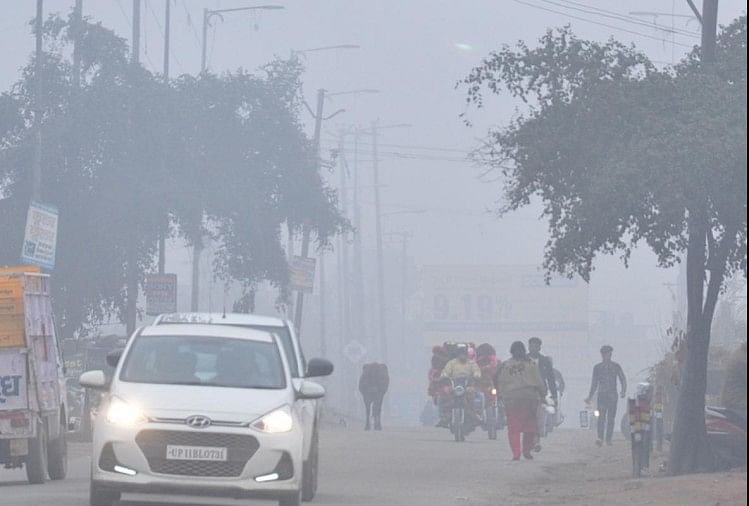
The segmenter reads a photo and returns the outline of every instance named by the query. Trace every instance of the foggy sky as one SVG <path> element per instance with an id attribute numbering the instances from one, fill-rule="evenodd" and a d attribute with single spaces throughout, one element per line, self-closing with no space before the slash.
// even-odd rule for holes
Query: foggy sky
<path id="1" fill-rule="evenodd" d="M 210 68 L 216 72 L 242 67 L 252 70 L 277 55 L 287 57 L 291 50 L 339 44 L 360 44 L 362 49 L 308 54 L 304 94 L 312 101 L 317 87 L 333 92 L 376 87 L 382 94 L 339 98 L 327 105 L 329 111 L 343 107 L 348 111 L 325 126 L 323 155 L 336 144 L 333 134 L 344 125 L 367 125 L 376 118 L 383 124 L 410 123 L 412 128 L 382 131 L 381 143 L 469 150 L 492 124 L 506 124 L 519 105 L 505 96 L 489 100 L 485 111 L 470 111 L 475 126 L 469 130 L 458 117 L 465 107 L 465 90 L 455 90 L 455 84 L 493 48 L 522 39 L 533 45 L 547 27 L 571 24 L 578 36 L 603 40 L 612 35 L 623 42 L 633 42 L 657 62 L 670 62 L 687 50 L 671 45 L 668 38 L 659 41 L 546 12 L 509 0 L 276 0 L 287 9 L 256 14 L 230 14 L 209 33 Z M 403 160 L 384 155 L 382 165 L 384 213 L 410 208 L 427 211 L 419 215 L 395 214 L 384 218 L 385 231 L 413 231 L 411 250 L 417 264 L 539 264 L 547 236 L 545 223 L 538 221 L 539 208 L 529 208 L 499 220 L 486 213 L 499 195 L 500 185 L 477 180 L 478 168 L 451 160 L 462 156 L 458 151 L 420 151 L 434 160 Z M 592 281 L 590 309 L 634 313 L 637 323 L 652 325 L 668 323 L 671 307 L 670 294 L 663 284 L 676 280 L 676 273 L 655 268 L 655 257 L 644 247 L 633 256 L 630 271 L 625 271 L 618 259 L 602 259 Z M 178 0 L 173 7 L 171 75 L 198 73 L 200 63 L 199 39 L 202 8 L 229 8 L 259 3 L 242 0 Z M 0 27 L 0 87 L 5 91 L 15 81 L 34 44 L 27 23 L 35 13 L 34 0 L 8 1 Z M 163 0 L 144 0 L 141 62 L 152 71 L 161 71 Z M 130 39 L 131 0 L 84 0 L 84 14 Z M 641 10 L 690 14 L 686 1 L 639 1 L 585 0 L 587 4 L 622 13 Z M 723 24 L 738 16 L 747 4 L 738 0 L 722 0 L 719 17 Z M 45 11 L 68 13 L 74 0 L 45 0 Z M 650 36 L 663 37 L 657 30 L 609 22 Z M 371 242 L 371 214 L 365 209 L 364 239 Z M 675 26 L 698 31 L 698 23 L 678 19 Z M 362 159 L 371 161 L 369 139 L 362 139 Z M 363 185 L 369 184 L 370 163 L 362 162 Z M 695 44 L 699 40 L 680 37 L 677 42 Z M 561 10 L 538 0 L 529 0 L 534 4 Z M 670 25 L 673 20 L 660 16 L 657 22 Z M 415 151 L 383 146 L 383 151 Z M 567 10 L 571 14 L 592 19 L 588 14 Z M 372 200 L 370 193 L 363 193 L 364 204 Z"/>

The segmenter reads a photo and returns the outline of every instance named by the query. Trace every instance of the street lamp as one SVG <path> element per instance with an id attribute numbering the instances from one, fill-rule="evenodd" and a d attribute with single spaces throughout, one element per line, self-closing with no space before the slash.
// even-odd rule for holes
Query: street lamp
<path id="1" fill-rule="evenodd" d="M 208 27 L 211 26 L 211 21 L 214 17 L 220 19 L 222 22 L 224 19 L 223 14 L 228 13 L 261 10 L 281 10 L 285 8 L 280 5 L 261 5 L 257 6 L 253 6 L 234 8 L 220 9 L 210 10 L 206 8 L 203 11 L 202 40 L 201 67 L 201 73 L 205 71 L 207 67 L 207 35 Z"/>

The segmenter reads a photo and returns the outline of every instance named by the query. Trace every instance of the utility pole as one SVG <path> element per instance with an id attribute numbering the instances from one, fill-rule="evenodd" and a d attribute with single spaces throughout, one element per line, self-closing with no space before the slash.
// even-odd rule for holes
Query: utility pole
<path id="1" fill-rule="evenodd" d="M 163 69 L 163 77 L 165 85 L 169 87 L 169 68 L 170 60 L 169 56 L 170 46 L 171 0 L 165 0 L 165 15 L 164 38 Z M 166 235 L 169 225 L 167 216 L 166 230 L 162 230 L 159 235 L 158 254 L 158 274 L 165 274 L 166 246 Z M 167 156 L 165 150 L 162 154 L 162 168 L 166 169 L 167 161 Z"/>
<path id="2" fill-rule="evenodd" d="M 35 135 L 35 148 L 32 169 L 32 183 L 31 200 L 40 200 L 41 196 L 42 148 L 43 148 L 42 131 L 42 122 L 43 108 L 42 104 L 43 96 L 43 62 L 44 58 L 43 49 L 43 0 L 37 0 L 36 5 L 35 32 L 35 75 L 36 79 L 35 88 L 34 125 Z"/>
<path id="3" fill-rule="evenodd" d="M 141 0 L 133 0 L 132 38 L 132 62 L 135 67 L 139 64 L 140 40 L 141 9 Z"/>
<path id="4" fill-rule="evenodd" d="M 132 241 L 127 250 L 126 285 L 126 291 L 127 295 L 125 321 L 127 335 L 130 336 L 135 330 L 137 322 L 137 304 L 139 285 L 137 265 L 137 250 L 136 241 Z M 141 0 L 133 0 L 132 33 L 131 62 L 132 69 L 131 74 L 131 79 L 134 79 L 139 65 L 141 10 Z M 132 129 L 132 104 L 128 104 L 128 122 Z"/>
<path id="5" fill-rule="evenodd" d="M 323 251 L 321 251 L 319 257 L 319 274 L 320 280 L 319 284 L 320 316 L 320 356 L 325 357 L 327 356 L 327 344 L 326 335 L 327 331 L 326 324 L 326 288 L 325 255 Z"/>
<path id="6" fill-rule="evenodd" d="M 324 105 L 326 90 L 320 88 L 317 93 L 317 100 L 315 116 L 315 124 L 313 138 L 313 142 L 315 162 L 318 171 L 320 164 L 320 150 L 321 130 L 323 118 Z M 297 294 L 297 300 L 295 306 L 295 315 L 294 322 L 298 333 L 301 334 L 301 330 L 304 300 L 304 293 L 300 289 Z M 310 229 L 308 224 L 304 225 L 301 249 L 301 256 L 307 259 L 309 255 L 310 237 Z"/>
<path id="7" fill-rule="evenodd" d="M 340 263 L 338 270 L 339 282 L 340 314 L 341 350 L 351 336 L 351 320 L 350 313 L 351 305 L 349 287 L 349 276 L 350 270 L 349 265 L 348 236 L 345 232 L 339 235 L 339 246 L 338 250 Z M 345 134 L 341 133 L 338 144 L 339 162 L 339 179 L 340 195 L 341 213 L 344 218 L 348 218 L 348 180 L 347 175 L 348 165 L 344 154 L 345 142 Z"/>
<path id="8" fill-rule="evenodd" d="M 354 231 L 352 284 L 353 284 L 352 316 L 354 333 L 360 340 L 364 335 L 366 326 L 364 318 L 364 288 L 363 265 L 363 253 L 361 227 L 362 223 L 361 218 L 360 193 L 359 151 L 359 128 L 354 131 L 353 177 L 352 200 L 352 213 Z"/>
<path id="9" fill-rule="evenodd" d="M 384 282 L 384 262 L 382 238 L 380 185 L 378 151 L 378 126 L 376 121 L 371 124 L 372 134 L 373 162 L 373 174 L 375 214 L 376 252 L 377 282 L 378 317 L 379 340 L 381 360 L 387 364 L 388 360 L 388 347 L 386 323 L 385 291 Z"/>
<path id="10" fill-rule="evenodd" d="M 703 0 L 702 21 L 701 43 L 702 57 L 702 61 L 705 66 L 712 66 L 716 60 L 717 36 L 718 8 L 719 4 L 719 0 Z"/>
<path id="11" fill-rule="evenodd" d="M 82 18 L 83 0 L 76 0 L 74 10 L 74 38 L 73 61 L 73 79 L 74 89 L 76 93 L 79 91 L 81 79 L 81 59 L 80 50 L 82 30 Z"/>

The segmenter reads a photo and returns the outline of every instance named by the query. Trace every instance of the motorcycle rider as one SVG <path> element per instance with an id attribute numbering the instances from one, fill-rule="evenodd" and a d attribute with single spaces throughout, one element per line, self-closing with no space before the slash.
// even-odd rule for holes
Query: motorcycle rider
<path id="1" fill-rule="evenodd" d="M 473 381 L 477 381 L 481 379 L 481 370 L 475 361 L 469 359 L 469 349 L 467 345 L 460 343 L 457 347 L 457 356 L 446 364 L 441 374 L 441 378 L 444 380 L 468 379 Z M 449 427 L 447 416 L 449 409 L 445 409 L 444 403 L 440 411 L 441 417 L 438 427 Z M 476 413 L 471 413 L 474 417 Z M 445 401 L 449 400 L 448 396 Z"/>
<path id="2" fill-rule="evenodd" d="M 594 367 L 589 397 L 584 402 L 589 405 L 597 391 L 597 404 L 599 413 L 597 429 L 598 437 L 596 443 L 599 447 L 603 445 L 604 437 L 607 445 L 611 447 L 615 423 L 618 400 L 617 396 L 618 388 L 617 380 L 621 385 L 621 391 L 619 395 L 622 399 L 626 397 L 627 383 L 622 367 L 612 360 L 613 347 L 605 344 L 600 350 L 602 361 Z"/>
<path id="3" fill-rule="evenodd" d="M 553 365 L 551 358 L 541 354 L 542 340 L 538 337 L 531 337 L 528 341 L 528 358 L 537 365 L 547 391 L 550 394 L 553 406 L 557 407 L 558 401 L 558 396 L 556 380 Z M 541 449 L 540 441 L 541 437 L 545 437 L 547 433 L 547 418 L 548 414 L 543 403 L 544 399 L 539 407 L 538 420 L 539 427 L 536 436 L 534 451 L 538 453 Z"/>

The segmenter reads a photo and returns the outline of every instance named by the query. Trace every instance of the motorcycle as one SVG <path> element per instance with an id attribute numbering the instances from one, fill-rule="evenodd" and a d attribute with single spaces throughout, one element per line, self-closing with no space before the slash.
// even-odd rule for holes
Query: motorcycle
<path id="1" fill-rule="evenodd" d="M 465 441 L 465 437 L 473 431 L 480 421 L 475 413 L 482 413 L 484 402 L 482 392 L 475 392 L 474 398 L 469 399 L 469 390 L 471 379 L 467 378 L 459 378 L 451 380 L 451 389 L 450 400 L 451 404 L 450 429 L 457 443 Z"/>
<path id="2" fill-rule="evenodd" d="M 747 425 L 745 416 L 729 409 L 715 406 L 705 406 L 705 421 L 708 439 L 718 466 L 722 469 L 728 469 L 745 465 L 747 461 L 747 442 L 746 429 Z"/>
<path id="3" fill-rule="evenodd" d="M 496 440 L 497 438 L 498 431 L 503 430 L 505 426 L 505 421 L 504 406 L 497 396 L 497 392 L 495 388 L 491 388 L 485 395 L 486 400 L 483 412 L 483 425 L 487 433 L 489 440 Z"/>

